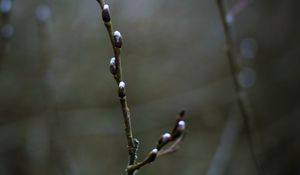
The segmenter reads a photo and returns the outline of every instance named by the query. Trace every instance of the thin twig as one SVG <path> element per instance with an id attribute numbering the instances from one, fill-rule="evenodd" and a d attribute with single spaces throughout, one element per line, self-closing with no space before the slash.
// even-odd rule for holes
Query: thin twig
<path id="1" fill-rule="evenodd" d="M 176 122 L 174 127 L 172 130 L 171 134 L 167 133 L 162 134 L 158 141 L 157 145 L 144 160 L 135 164 L 131 166 L 128 166 L 127 171 L 130 172 L 134 172 L 138 170 L 142 167 L 153 162 L 156 158 L 165 155 L 172 153 L 173 153 L 177 150 L 178 146 L 181 142 L 183 139 L 185 135 L 185 123 L 183 119 L 185 113 L 183 109 L 177 116 L 176 118 Z M 173 144 L 168 147 L 169 148 L 163 149 L 163 148 L 171 142 L 173 142 Z"/>
<path id="2" fill-rule="evenodd" d="M 115 60 L 114 64 L 115 68 L 114 73 L 114 77 L 119 87 L 119 93 L 120 101 L 122 109 L 123 116 L 127 141 L 129 160 L 128 165 L 133 165 L 135 162 L 137 156 L 136 153 L 138 141 L 134 140 L 133 137 L 131 123 L 130 114 L 130 110 L 128 106 L 127 100 L 125 92 L 125 83 L 123 82 L 122 75 L 121 53 L 122 39 L 120 33 L 116 31 L 114 32 L 112 23 L 110 19 L 109 7 L 105 3 L 103 0 L 97 0 L 102 10 L 102 15 L 104 22 L 106 28 L 110 39 L 114 54 L 114 60 Z M 120 43 L 117 42 L 121 41 L 121 46 Z M 118 40 L 116 42 L 116 39 L 120 39 Z"/>
<path id="3" fill-rule="evenodd" d="M 226 13 L 225 8 L 223 2 L 223 0 L 216 0 L 221 19 L 225 37 L 225 41 L 226 53 L 228 60 L 231 74 L 233 78 L 234 87 L 237 94 L 237 100 L 238 108 L 244 120 L 243 120 L 245 124 L 246 135 L 247 135 L 251 154 L 255 163 L 258 173 L 260 173 L 259 168 L 260 167 L 257 161 L 255 153 L 253 149 L 253 139 L 251 134 L 249 121 L 250 115 L 250 109 L 245 109 L 249 106 L 249 102 L 248 100 L 246 91 L 242 88 L 240 87 L 239 82 L 237 77 L 238 69 L 238 65 L 237 65 L 235 60 L 236 58 L 234 48 L 233 40 L 231 35 L 231 31 L 229 25 L 226 20 Z"/>

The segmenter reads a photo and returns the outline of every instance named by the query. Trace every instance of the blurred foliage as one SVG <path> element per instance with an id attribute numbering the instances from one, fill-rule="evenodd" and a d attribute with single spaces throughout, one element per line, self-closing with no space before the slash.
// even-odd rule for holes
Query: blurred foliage
<path id="1" fill-rule="evenodd" d="M 251 0 L 235 17 L 232 25 L 236 50 L 241 68 L 240 79 L 248 94 L 254 114 L 248 120 L 253 139 L 254 160 L 250 150 L 243 121 L 235 107 L 236 99 L 227 59 L 224 50 L 224 35 L 215 2 L 206 0 L 164 0 L 141 1 L 126 0 L 118 1 L 107 1 L 110 5 L 115 28 L 121 31 L 124 39 L 123 60 L 123 68 L 132 115 L 134 134 L 141 140 L 140 158 L 147 154 L 155 144 L 161 133 L 173 125 L 175 114 L 184 106 L 187 111 L 188 134 L 179 151 L 173 155 L 162 158 L 142 170 L 139 174 L 182 174 L 186 175 L 205 174 L 214 166 L 212 162 L 220 144 L 226 122 L 232 117 L 240 121 L 233 146 L 226 164 L 224 174 L 270 174 L 274 175 L 299 174 L 300 145 L 298 124 L 300 120 L 299 101 L 300 78 L 299 65 L 300 47 L 299 1 L 295 0 L 282 1 L 278 0 L 268 1 Z M 100 16 L 100 10 L 96 1 L 76 0 L 31 0 L 21 1 L 13 0 L 9 19 L 1 18 L 0 101 L 0 174 L 7 175 L 68 174 L 76 175 L 123 174 L 127 161 L 126 142 L 123 130 L 121 110 L 118 100 L 115 82 L 109 72 L 108 65 L 112 52 L 106 32 Z M 227 9 L 231 9 L 242 0 L 226 0 Z M 12 25 L 14 29 L 2 29 L 7 23 Z M 12 32 L 11 36 L 5 38 L 5 31 Z M 41 15 L 37 21 L 36 14 Z M 259 166 L 255 166 L 255 160 Z"/>

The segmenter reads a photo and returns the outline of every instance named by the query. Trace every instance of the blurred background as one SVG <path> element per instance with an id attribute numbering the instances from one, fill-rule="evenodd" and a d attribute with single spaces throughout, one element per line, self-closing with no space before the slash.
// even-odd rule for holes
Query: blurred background
<path id="1" fill-rule="evenodd" d="M 237 96 L 225 51 L 224 36 L 219 13 L 214 0 L 137 0 L 107 0 L 110 7 L 114 27 L 122 33 L 124 44 L 122 55 L 124 76 L 132 119 L 134 134 L 140 141 L 139 160 L 143 159 L 155 145 L 161 134 L 171 129 L 175 120 L 175 116 L 182 108 L 186 109 L 187 136 L 177 153 L 160 158 L 152 164 L 143 168 L 139 174 L 208 175 L 279 175 L 300 174 L 300 131 L 299 127 L 300 117 L 300 72 L 299 68 L 300 45 L 299 0 L 282 0 L 225 0 L 228 21 L 232 30 L 238 71 L 236 75 L 246 100 L 248 117 L 243 117 L 237 107 Z M 0 175 L 82 175 L 123 174 L 127 163 L 126 139 L 123 130 L 123 120 L 115 82 L 109 71 L 108 62 L 113 55 L 106 30 L 101 19 L 99 4 L 94 0 L 28 0 L 24 1 L 12 0 L 0 0 L 1 20 L 0 71 Z"/>

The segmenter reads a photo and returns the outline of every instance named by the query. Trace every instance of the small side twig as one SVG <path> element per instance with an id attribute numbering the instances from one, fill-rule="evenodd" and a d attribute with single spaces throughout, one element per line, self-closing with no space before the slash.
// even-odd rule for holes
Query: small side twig
<path id="1" fill-rule="evenodd" d="M 165 155 L 175 152 L 178 148 L 179 142 L 180 144 L 185 135 L 185 122 L 183 119 L 185 112 L 183 109 L 177 116 L 175 125 L 171 133 L 163 133 L 158 141 L 157 145 L 149 154 L 143 161 L 139 162 L 134 165 L 130 166 L 128 166 L 127 171 L 130 172 L 134 172 L 138 170 L 142 167 L 153 162 L 156 158 Z M 165 149 L 163 149 L 168 143 L 172 142 L 174 143 Z"/>

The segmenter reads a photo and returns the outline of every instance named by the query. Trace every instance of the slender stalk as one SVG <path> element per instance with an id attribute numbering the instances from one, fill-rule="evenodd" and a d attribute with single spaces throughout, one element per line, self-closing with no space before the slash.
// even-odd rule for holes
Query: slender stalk
<path id="1" fill-rule="evenodd" d="M 136 155 L 136 150 L 138 142 L 133 139 L 133 136 L 131 124 L 130 111 L 125 93 L 124 92 L 121 96 L 119 92 L 120 101 L 122 109 L 123 116 L 124 122 L 127 141 L 128 152 L 129 156 L 129 160 L 128 165 L 133 165 L 135 162 L 137 156 Z M 114 54 L 115 62 L 116 74 L 115 72 L 114 77 L 120 89 L 120 83 L 123 82 L 122 75 L 121 53 L 121 47 L 117 47 L 116 45 L 115 36 L 112 23 L 110 20 L 106 22 L 104 22 L 110 39 Z M 103 11 L 104 10 L 105 2 L 102 0 L 97 0 L 99 3 L 102 10 Z"/>
<path id="2" fill-rule="evenodd" d="M 223 2 L 223 0 L 216 0 L 216 1 L 220 15 L 223 28 L 225 37 L 225 41 L 226 53 L 228 60 L 231 74 L 233 78 L 234 87 L 237 94 L 237 102 L 238 108 L 244 120 L 246 133 L 248 140 L 251 154 L 255 163 L 257 170 L 259 170 L 259 165 L 257 161 L 255 153 L 253 149 L 253 139 L 251 134 L 249 121 L 250 115 L 249 102 L 248 100 L 246 91 L 239 85 L 239 81 L 237 77 L 238 71 L 238 66 L 235 61 L 236 57 L 234 49 L 233 38 L 232 40 L 231 31 L 229 25 L 226 20 L 226 11 Z"/>

